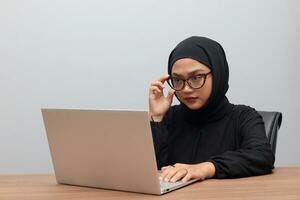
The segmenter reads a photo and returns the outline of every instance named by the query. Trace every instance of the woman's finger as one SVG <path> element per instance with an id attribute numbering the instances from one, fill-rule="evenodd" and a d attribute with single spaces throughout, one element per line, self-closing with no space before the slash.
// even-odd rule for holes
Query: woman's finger
<path id="1" fill-rule="evenodd" d="M 159 81 L 163 83 L 169 78 L 169 75 L 165 75 L 161 77 L 160 77 Z"/>
<path id="2" fill-rule="evenodd" d="M 166 169 L 167 172 L 164 176 L 162 180 L 166 182 L 169 182 L 173 176 L 177 173 L 178 169 L 174 167 L 171 167 L 173 168 L 169 168 L 171 169 L 167 171 Z"/>
<path id="3" fill-rule="evenodd" d="M 192 179 L 193 178 L 191 173 L 187 172 L 187 173 L 182 179 L 183 182 L 186 182 Z"/>
<path id="4" fill-rule="evenodd" d="M 162 167 L 161 170 L 162 172 L 159 178 L 160 180 L 164 181 L 164 180 L 166 176 L 169 172 L 169 171 L 175 167 L 171 166 L 164 166 L 166 167 Z"/>
<path id="5" fill-rule="evenodd" d="M 171 178 L 170 182 L 175 182 L 180 180 L 187 175 L 188 171 L 186 170 L 188 169 L 182 168 L 180 169 L 179 169 L 175 175 Z"/>
<path id="6" fill-rule="evenodd" d="M 163 171 L 170 167 L 171 166 L 165 166 L 161 168 L 161 171 Z"/>
<path id="7" fill-rule="evenodd" d="M 175 90 L 171 89 L 170 89 L 168 93 L 167 97 L 166 97 L 169 102 L 172 103 L 175 92 Z"/>
<path id="8" fill-rule="evenodd" d="M 162 90 L 155 86 L 151 86 L 150 88 L 150 92 L 154 94 L 159 93 L 157 94 L 164 92 Z"/>
<path id="9" fill-rule="evenodd" d="M 151 85 L 152 86 L 156 86 L 161 88 L 162 90 L 164 88 L 164 84 L 161 82 L 157 80 L 157 81 L 152 82 Z"/>

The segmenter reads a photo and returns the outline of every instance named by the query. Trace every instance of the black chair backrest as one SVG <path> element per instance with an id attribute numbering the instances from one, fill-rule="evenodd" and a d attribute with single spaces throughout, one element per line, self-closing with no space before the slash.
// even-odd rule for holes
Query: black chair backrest
<path id="1" fill-rule="evenodd" d="M 276 151 L 277 137 L 278 131 L 280 128 L 282 120 L 282 113 L 278 112 L 262 111 L 258 111 L 261 116 L 262 116 L 265 126 L 267 137 L 271 145 L 272 150 L 275 156 Z"/>

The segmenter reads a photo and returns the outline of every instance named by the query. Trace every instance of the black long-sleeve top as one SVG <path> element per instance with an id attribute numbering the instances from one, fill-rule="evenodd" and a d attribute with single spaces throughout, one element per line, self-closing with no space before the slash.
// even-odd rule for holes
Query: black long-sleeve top
<path id="1" fill-rule="evenodd" d="M 243 177 L 266 174 L 272 172 L 274 162 L 275 158 L 270 145 L 267 139 L 263 120 L 256 110 L 250 107 L 242 105 L 235 105 L 228 103 L 224 109 L 224 114 L 221 118 L 211 122 L 199 123 L 193 123 L 187 120 L 180 105 L 172 106 L 164 117 L 162 122 L 151 122 L 151 126 L 156 154 L 158 169 L 164 166 L 177 163 L 194 164 L 208 161 L 213 163 L 215 167 L 215 178 L 232 178 Z"/>

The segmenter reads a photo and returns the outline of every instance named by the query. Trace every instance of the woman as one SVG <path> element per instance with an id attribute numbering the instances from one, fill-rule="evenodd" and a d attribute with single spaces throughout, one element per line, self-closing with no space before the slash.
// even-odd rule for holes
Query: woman
<path id="1" fill-rule="evenodd" d="M 262 118 L 255 109 L 248 106 L 231 104 L 226 97 L 228 87 L 229 70 L 224 50 L 220 44 L 208 38 L 195 36 L 186 39 L 178 44 L 169 56 L 168 67 L 168 75 L 162 77 L 151 84 L 149 91 L 149 112 L 158 168 L 162 170 L 160 179 L 167 182 L 186 181 L 196 178 L 202 180 L 209 178 L 232 178 L 259 175 L 271 173 L 275 158 L 267 139 Z M 163 90 L 166 80 L 172 88 L 164 97 Z M 171 106 L 174 94 L 180 102 L 180 105 Z"/>

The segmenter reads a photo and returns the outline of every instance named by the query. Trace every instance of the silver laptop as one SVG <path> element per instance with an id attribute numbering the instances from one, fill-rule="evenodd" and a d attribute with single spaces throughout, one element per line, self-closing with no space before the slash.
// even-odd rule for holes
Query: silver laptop
<path id="1" fill-rule="evenodd" d="M 151 130 L 147 111 L 104 110 L 54 109 L 42 109 L 42 113 L 46 130 L 54 168 L 56 179 L 58 183 L 126 191 L 154 194 L 159 195 L 179 188 L 194 182 L 198 180 L 192 180 L 188 182 L 180 182 L 172 183 L 160 182 L 156 162 Z"/>

